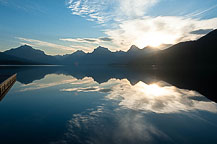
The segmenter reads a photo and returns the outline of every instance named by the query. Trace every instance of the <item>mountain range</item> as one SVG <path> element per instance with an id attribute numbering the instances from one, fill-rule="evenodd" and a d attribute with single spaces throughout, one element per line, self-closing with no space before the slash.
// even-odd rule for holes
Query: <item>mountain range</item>
<path id="1" fill-rule="evenodd" d="M 192 65 L 216 65 L 217 63 L 216 52 L 217 54 L 217 30 L 214 30 L 205 36 L 195 41 L 182 42 L 163 50 L 158 50 L 148 47 L 140 49 L 133 44 L 127 52 L 121 51 L 111 52 L 108 48 L 100 47 L 102 46 L 97 47 L 94 51 L 90 53 L 86 53 L 80 50 L 73 53 L 61 56 L 62 55 L 53 56 L 45 54 L 44 52 L 40 50 L 34 49 L 30 46 L 26 45 L 21 46 L 17 48 L 11 49 L 0 53 L 0 64 L 27 65 L 31 64 L 34 65 L 81 65 L 86 64 L 115 65 L 129 65 L 133 66 L 138 65 L 181 65 L 179 66 L 187 65 L 191 66 Z"/>

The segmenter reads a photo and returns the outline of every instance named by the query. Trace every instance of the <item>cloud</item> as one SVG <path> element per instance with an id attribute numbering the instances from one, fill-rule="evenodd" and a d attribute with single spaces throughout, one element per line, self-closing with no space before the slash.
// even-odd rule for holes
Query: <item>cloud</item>
<path id="1" fill-rule="evenodd" d="M 207 34 L 212 31 L 214 30 L 212 29 L 198 29 L 200 30 L 196 30 L 189 33 L 191 34 L 202 35 Z"/>
<path id="2" fill-rule="evenodd" d="M 203 14 L 216 8 L 217 6 L 217 5 L 215 5 L 211 7 L 202 11 L 197 12 L 199 11 L 197 11 L 187 15 L 186 17 L 195 17 Z"/>
<path id="3" fill-rule="evenodd" d="M 104 40 L 111 43 L 109 49 L 124 50 L 128 50 L 131 45 L 136 45 L 141 48 L 148 46 L 157 47 L 163 44 L 165 45 L 169 45 L 184 41 L 195 40 L 199 38 L 205 34 L 196 35 L 191 32 L 201 29 L 217 29 L 217 18 L 207 19 L 193 18 L 203 14 L 217 7 L 217 5 L 211 7 L 199 12 L 198 11 L 190 14 L 186 16 L 147 16 L 147 11 L 151 8 L 158 4 L 162 0 L 137 0 L 136 2 L 133 0 L 75 0 L 70 0 L 68 3 L 69 7 L 74 15 L 78 15 L 88 20 L 95 21 L 103 25 L 105 24 L 108 25 L 103 31 L 110 39 L 104 39 L 100 38 L 100 40 Z M 88 42 L 91 43 L 99 44 L 99 40 L 97 39 Z M 85 42 L 84 38 L 82 41 Z"/>
<path id="4" fill-rule="evenodd" d="M 104 47 L 110 46 L 109 44 L 111 43 L 113 39 L 109 37 L 100 37 L 98 38 L 63 38 L 59 39 L 59 40 L 67 42 L 71 42 L 72 45 L 71 46 L 72 48 L 86 51 L 87 52 L 91 52 L 92 50 L 100 45 L 106 46 Z"/>
<path id="5" fill-rule="evenodd" d="M 136 2 L 133 0 L 84 0 L 70 0 L 68 3 L 68 8 L 72 10 L 72 14 L 77 15 L 84 17 L 88 20 L 93 21 L 95 20 L 99 23 L 104 23 L 110 21 L 124 19 L 134 18 L 142 16 L 145 14 L 147 9 L 152 6 L 158 2 L 158 0 L 137 0 Z"/>
<path id="6" fill-rule="evenodd" d="M 0 0 L 0 4 L 5 5 L 9 4 L 8 3 L 8 0 Z"/>
<path id="7" fill-rule="evenodd" d="M 74 50 L 73 48 L 61 45 L 52 43 L 39 40 L 32 39 L 19 37 L 15 37 L 21 41 L 21 44 L 25 43 L 28 44 L 38 47 L 45 46 L 45 47 L 49 47 L 57 49 L 61 49 L 69 51 L 74 51 Z"/>
<path id="8" fill-rule="evenodd" d="M 69 47 L 71 47 L 76 50 L 81 50 L 87 52 L 91 52 L 93 49 L 94 48 L 90 45 L 85 46 L 77 45 L 72 45 Z"/>
<path id="9" fill-rule="evenodd" d="M 62 38 L 59 40 L 64 41 L 72 42 L 79 43 L 99 43 L 98 39 L 94 38 Z"/>
<path id="10" fill-rule="evenodd" d="M 64 41 L 79 43 L 94 43 L 98 44 L 102 42 L 107 42 L 112 41 L 112 39 L 108 37 L 102 37 L 98 38 L 62 38 L 59 40 Z"/>
<path id="11" fill-rule="evenodd" d="M 98 38 L 102 41 L 112 41 L 112 39 L 107 37 Z"/>
<path id="12" fill-rule="evenodd" d="M 159 0 L 137 0 L 135 3 L 135 0 L 119 0 L 119 3 L 120 7 L 118 8 L 116 13 L 121 13 L 120 17 L 126 17 L 128 19 L 133 19 L 137 18 L 142 17 L 146 14 L 146 12 L 148 9 L 149 8 L 156 4 Z"/>
<path id="13" fill-rule="evenodd" d="M 136 45 L 141 48 L 148 46 L 157 46 L 161 44 L 173 44 L 184 41 L 195 40 L 201 37 L 201 35 L 195 35 L 190 32 L 195 31 L 199 29 L 213 29 L 217 28 L 217 18 L 200 20 L 198 19 L 189 18 L 173 16 L 165 16 L 151 17 L 147 16 L 142 18 L 124 21 L 119 23 L 118 27 L 112 29 L 108 29 L 104 31 L 109 37 L 113 39 L 113 41 L 119 48 L 123 50 L 127 50 L 131 45 Z"/>

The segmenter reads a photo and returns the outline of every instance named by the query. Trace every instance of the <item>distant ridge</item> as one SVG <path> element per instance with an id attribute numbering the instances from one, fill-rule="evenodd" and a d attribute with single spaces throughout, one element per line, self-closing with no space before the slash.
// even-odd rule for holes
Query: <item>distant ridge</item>
<path id="1" fill-rule="evenodd" d="M 129 50 L 125 52 L 123 51 L 112 52 L 107 48 L 100 46 L 95 49 L 90 53 L 86 53 L 80 50 L 73 53 L 61 56 L 60 55 L 54 56 L 47 55 L 41 50 L 34 49 L 30 46 L 26 45 L 20 46 L 20 47 L 8 50 L 0 54 L 1 58 L 1 64 L 7 64 L 13 62 L 13 64 L 27 64 L 31 63 L 35 64 L 68 65 L 75 65 L 90 64 L 99 65 L 97 64 L 104 65 L 110 65 L 112 64 L 119 65 L 119 64 L 124 65 L 176 65 L 180 66 L 187 65 L 191 66 L 196 65 L 216 65 L 217 63 L 216 52 L 217 54 L 217 30 L 214 30 L 205 36 L 195 41 L 182 42 L 163 50 L 158 50 L 148 47 L 141 49 L 134 45 L 131 46 Z"/>
<path id="2" fill-rule="evenodd" d="M 35 49 L 34 50 L 31 46 L 25 45 L 23 45 L 17 48 L 11 49 L 4 52 L 4 53 L 8 55 L 13 56 L 24 59 L 31 61 L 38 62 L 36 63 L 51 64 L 58 64 L 58 62 L 56 58 L 52 56 L 46 55 L 43 51 Z"/>

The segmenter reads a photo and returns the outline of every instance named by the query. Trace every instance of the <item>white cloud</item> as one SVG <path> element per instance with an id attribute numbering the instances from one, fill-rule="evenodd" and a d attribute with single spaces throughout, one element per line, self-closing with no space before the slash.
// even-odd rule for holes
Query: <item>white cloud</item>
<path id="1" fill-rule="evenodd" d="M 146 12 L 148 8 L 149 8 L 158 2 L 160 0 L 135 0 L 137 1 L 133 0 L 119 0 L 119 5 L 120 5 L 119 9 L 116 10 L 118 10 L 117 13 L 121 13 L 120 17 L 121 16 L 125 16 L 129 19 L 130 18 L 136 18 L 144 16 L 144 15 Z"/>
<path id="2" fill-rule="evenodd" d="M 141 48 L 149 45 L 152 46 L 157 46 L 161 44 L 175 44 L 179 42 L 185 41 L 194 40 L 198 39 L 201 35 L 197 35 L 189 34 L 193 31 L 200 29 L 213 29 L 217 28 L 217 18 L 207 19 L 202 20 L 194 17 L 205 13 L 217 7 L 216 5 L 199 12 L 193 13 L 187 16 L 159 16 L 155 17 L 147 16 L 147 11 L 162 0 L 109 0 L 69 0 L 69 8 L 72 10 L 72 14 L 78 15 L 83 17 L 88 20 L 95 21 L 99 23 L 106 23 L 107 27 L 104 31 L 106 35 L 113 39 L 110 49 L 123 50 L 128 50 L 131 45 L 136 45 Z"/>
<path id="3" fill-rule="evenodd" d="M 202 20 L 182 17 L 170 16 L 160 16 L 158 17 L 145 17 L 138 19 L 129 20 L 121 22 L 117 28 L 104 30 L 106 31 L 105 32 L 108 36 L 112 38 L 114 43 L 121 49 L 123 50 L 127 50 L 130 46 L 134 44 L 141 48 L 142 48 L 149 45 L 153 46 L 157 46 L 161 44 L 174 44 L 183 41 L 195 40 L 202 36 L 200 35 L 189 34 L 193 31 L 200 29 L 213 29 L 217 28 L 217 18 Z"/>

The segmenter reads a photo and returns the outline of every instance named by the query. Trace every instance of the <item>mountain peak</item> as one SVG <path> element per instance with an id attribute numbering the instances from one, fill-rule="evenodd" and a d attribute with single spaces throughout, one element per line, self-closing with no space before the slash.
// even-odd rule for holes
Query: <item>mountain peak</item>
<path id="1" fill-rule="evenodd" d="M 81 50 L 78 50 L 74 52 L 73 55 L 82 55 L 87 54 L 85 52 Z"/>
<path id="2" fill-rule="evenodd" d="M 111 51 L 107 48 L 100 46 L 98 47 L 95 49 L 94 49 L 93 53 L 110 53 Z"/>
<path id="3" fill-rule="evenodd" d="M 134 45 L 133 44 L 127 52 L 136 52 L 140 50 L 137 46 Z"/>
<path id="4" fill-rule="evenodd" d="M 34 49 L 30 46 L 25 44 L 26 45 L 22 45 L 15 49 Z"/>

